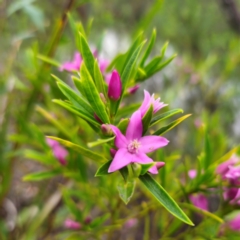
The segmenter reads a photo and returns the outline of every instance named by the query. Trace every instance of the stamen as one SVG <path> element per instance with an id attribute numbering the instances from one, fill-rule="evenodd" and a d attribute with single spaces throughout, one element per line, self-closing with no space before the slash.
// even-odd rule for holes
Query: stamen
<path id="1" fill-rule="evenodd" d="M 137 139 L 135 139 L 129 143 L 127 147 L 128 151 L 131 153 L 138 153 L 138 150 L 141 145 L 140 141 L 139 143 Z"/>

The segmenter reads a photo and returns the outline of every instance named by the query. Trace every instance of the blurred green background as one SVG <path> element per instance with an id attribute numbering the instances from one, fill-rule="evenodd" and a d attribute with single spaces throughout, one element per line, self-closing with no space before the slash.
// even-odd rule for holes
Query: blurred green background
<path id="1" fill-rule="evenodd" d="M 40 106 L 57 118 L 75 140 L 85 127 L 81 121 L 74 118 L 51 102 L 52 98 L 64 98 L 49 74 L 53 73 L 64 78 L 70 83 L 67 73 L 59 73 L 58 69 L 47 64 L 38 59 L 36 55 L 41 54 L 62 62 L 71 59 L 76 49 L 73 36 L 65 14 L 69 10 L 76 21 L 81 21 L 89 35 L 90 45 L 99 49 L 100 55 L 111 60 L 117 53 L 126 51 L 141 30 L 148 39 L 154 27 L 158 31 L 154 52 L 159 53 L 163 44 L 168 40 L 169 44 L 166 54 L 169 58 L 172 54 L 177 53 L 176 59 L 162 71 L 143 84 L 140 89 L 147 89 L 160 95 L 162 100 L 172 108 L 181 108 L 187 113 L 192 113 L 191 118 L 166 136 L 171 140 L 173 152 L 169 148 L 166 154 L 178 155 L 179 161 L 192 168 L 196 167 L 197 157 L 203 150 L 206 131 L 211 145 L 212 154 L 216 160 L 230 149 L 237 145 L 240 139 L 240 86 L 239 81 L 240 67 L 240 4 L 239 0 L 198 1 L 194 0 L 170 1 L 147 1 L 137 0 L 133 1 L 121 0 L 106 1 L 54 0 L 49 1 L 31 0 L 0 0 L 0 6 L 0 195 L 0 212 L 2 239 L 34 239 L 25 235 L 27 219 L 35 208 L 42 209 L 44 203 L 60 183 L 66 183 L 64 178 L 34 183 L 20 181 L 25 174 L 44 168 L 40 165 L 32 162 L 26 155 L 26 149 L 35 149 L 42 150 L 37 135 L 46 134 L 65 136 L 54 122 L 35 107 Z M 58 233 L 60 222 L 56 223 L 58 229 L 48 228 L 51 221 L 48 216 L 48 224 L 42 227 L 43 234 L 38 239 L 64 239 L 60 237 L 53 238 Z M 21 214 L 21 218 L 6 220 L 8 209 L 14 209 Z M 131 102 L 142 99 L 142 90 L 128 100 Z M 30 236 L 43 221 L 40 216 L 39 224 L 31 227 Z M 62 209 L 59 214 L 61 221 L 67 210 Z M 84 136 L 86 141 L 92 141 L 92 134 Z M 13 205 L 6 208 L 6 198 Z M 136 231 L 128 239 L 142 239 L 135 237 Z M 95 171 L 89 170 L 87 175 L 93 176 Z M 126 239 L 123 232 L 119 239 Z M 155 239 L 152 232 L 152 237 L 143 239 Z"/>

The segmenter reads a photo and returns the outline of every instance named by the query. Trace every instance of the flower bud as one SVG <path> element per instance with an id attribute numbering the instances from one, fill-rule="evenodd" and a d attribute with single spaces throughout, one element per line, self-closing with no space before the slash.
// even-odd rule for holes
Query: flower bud
<path id="1" fill-rule="evenodd" d="M 65 223 L 64 224 L 65 227 L 69 229 L 76 230 L 80 229 L 81 228 L 81 224 L 77 222 L 70 219 L 66 219 Z"/>
<path id="2" fill-rule="evenodd" d="M 115 155 L 117 151 L 116 149 L 111 148 L 110 151 L 110 155 L 114 158 Z"/>
<path id="3" fill-rule="evenodd" d="M 98 117 L 96 113 L 94 113 L 94 117 L 101 125 L 103 123 L 99 117 Z"/>
<path id="4" fill-rule="evenodd" d="M 138 84 L 134 86 L 127 89 L 127 91 L 129 94 L 133 94 L 139 89 L 140 85 Z"/>
<path id="5" fill-rule="evenodd" d="M 120 77 L 117 71 L 115 69 L 112 73 L 111 78 L 109 82 L 108 91 L 108 96 L 111 100 L 116 101 L 120 98 L 122 90 L 122 85 Z"/>
<path id="6" fill-rule="evenodd" d="M 111 127 L 107 124 L 102 124 L 101 127 L 102 133 L 107 136 L 112 136 L 113 134 Z"/>
<path id="7" fill-rule="evenodd" d="M 101 93 L 99 94 L 101 99 L 104 104 L 108 103 L 107 102 L 105 97 L 103 93 Z"/>
<path id="8" fill-rule="evenodd" d="M 157 169 L 158 169 L 162 168 L 165 164 L 165 162 L 156 162 L 156 165 Z"/>

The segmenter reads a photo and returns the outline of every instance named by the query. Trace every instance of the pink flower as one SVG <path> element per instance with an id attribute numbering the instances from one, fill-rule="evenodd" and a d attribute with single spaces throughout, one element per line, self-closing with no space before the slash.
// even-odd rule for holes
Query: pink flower
<path id="1" fill-rule="evenodd" d="M 155 99 L 154 96 L 154 94 L 153 93 L 151 97 L 149 93 L 149 92 L 145 90 L 144 91 L 144 100 L 142 104 L 139 109 L 141 112 L 141 114 L 142 118 L 148 110 L 152 103 L 153 107 L 153 113 L 155 113 L 161 109 L 162 108 L 168 105 L 161 102 L 160 103 L 160 98 Z"/>
<path id="2" fill-rule="evenodd" d="M 120 77 L 117 71 L 115 69 L 112 73 L 111 78 L 109 82 L 108 91 L 108 96 L 111 100 L 116 101 L 121 97 L 122 89 L 122 85 Z"/>
<path id="3" fill-rule="evenodd" d="M 240 176 L 240 166 L 228 166 L 228 170 L 226 174 L 225 175 L 226 178 L 229 179 L 238 179 Z"/>
<path id="4" fill-rule="evenodd" d="M 60 145 L 57 141 L 50 139 L 47 138 L 46 141 L 48 145 L 52 148 L 53 154 L 58 160 L 61 165 L 66 165 L 67 163 L 66 158 L 68 154 L 68 151 Z"/>
<path id="5" fill-rule="evenodd" d="M 154 151 L 159 148 L 163 147 L 167 145 L 169 141 L 165 138 L 158 136 L 142 136 L 143 129 L 141 117 L 141 111 L 139 110 L 134 112 L 130 119 L 126 132 L 126 137 L 121 132 L 116 126 L 110 125 L 111 128 L 116 137 L 115 140 L 115 145 L 118 149 L 108 170 L 109 173 L 116 171 L 126 166 L 131 163 L 137 163 L 144 164 L 153 162 L 154 161 L 145 154 Z M 148 171 L 153 174 L 157 174 L 158 170 L 156 166 L 151 167 Z"/>
<path id="6" fill-rule="evenodd" d="M 222 178 L 225 178 L 226 173 L 229 171 L 229 167 L 232 166 L 234 166 L 239 160 L 239 159 L 236 155 L 232 155 L 230 159 L 222 163 L 217 167 L 216 172 L 218 174 L 222 176 Z"/>
<path id="7" fill-rule="evenodd" d="M 70 219 L 66 219 L 64 223 L 64 226 L 69 229 L 76 230 L 80 229 L 81 228 L 81 224 L 77 222 Z"/>
<path id="8" fill-rule="evenodd" d="M 198 194 L 200 193 L 196 194 L 191 194 L 189 197 L 189 198 L 192 203 L 192 204 L 201 209 L 208 211 L 208 201 L 206 197 L 202 194 Z"/>
<path id="9" fill-rule="evenodd" d="M 75 71 L 79 71 L 81 63 L 82 63 L 82 59 L 80 53 L 76 52 L 74 55 L 74 57 L 72 61 L 63 63 L 60 67 L 59 70 L 61 71 L 65 70 L 70 72 Z"/>
<path id="10" fill-rule="evenodd" d="M 228 223 L 229 227 L 233 230 L 236 231 L 240 231 L 240 214 L 237 215 L 237 216 L 230 221 Z"/>

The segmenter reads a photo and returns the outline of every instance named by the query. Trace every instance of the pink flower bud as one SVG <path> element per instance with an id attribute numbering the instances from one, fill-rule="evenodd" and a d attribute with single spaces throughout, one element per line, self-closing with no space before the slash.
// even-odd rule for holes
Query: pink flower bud
<path id="1" fill-rule="evenodd" d="M 114 133 L 113 132 L 110 125 L 106 124 L 102 124 L 101 127 L 102 133 L 105 135 L 110 136 Z"/>
<path id="2" fill-rule="evenodd" d="M 117 151 L 118 150 L 116 150 L 112 148 L 110 150 L 110 154 L 113 158 L 114 157 Z"/>
<path id="3" fill-rule="evenodd" d="M 85 225 L 86 224 L 90 224 L 92 222 L 92 218 L 89 216 L 87 216 L 84 220 Z"/>
<path id="4" fill-rule="evenodd" d="M 99 117 L 94 113 L 94 117 L 98 122 L 102 124 L 103 123 Z"/>
<path id="5" fill-rule="evenodd" d="M 69 229 L 76 230 L 80 229 L 81 228 L 81 224 L 77 222 L 70 219 L 66 219 L 65 223 L 64 224 L 65 227 Z"/>
<path id="6" fill-rule="evenodd" d="M 134 86 L 127 89 L 127 91 L 129 94 L 133 94 L 139 89 L 140 85 L 138 84 Z"/>
<path id="7" fill-rule="evenodd" d="M 116 101 L 120 98 L 122 90 L 122 85 L 120 77 L 117 71 L 115 69 L 112 73 L 111 78 L 109 82 L 108 92 L 108 96 L 111 100 Z"/>
<path id="8" fill-rule="evenodd" d="M 156 166 L 158 170 L 161 168 L 165 165 L 165 162 L 156 162 Z"/>

